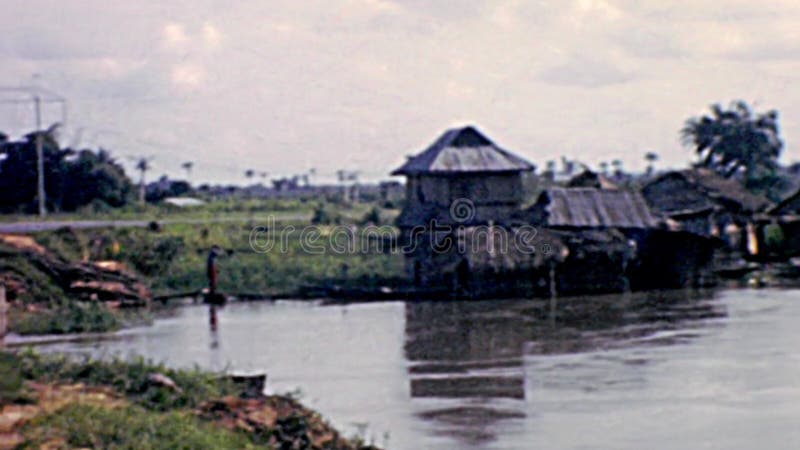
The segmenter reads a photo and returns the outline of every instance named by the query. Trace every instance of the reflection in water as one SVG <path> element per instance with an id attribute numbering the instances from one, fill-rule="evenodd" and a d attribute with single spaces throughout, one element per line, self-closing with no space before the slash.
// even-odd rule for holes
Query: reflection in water
<path id="1" fill-rule="evenodd" d="M 212 304 L 209 307 L 209 323 L 211 343 L 210 345 L 211 349 L 217 349 L 219 346 L 218 319 L 217 306 Z"/>
<path id="2" fill-rule="evenodd" d="M 457 438 L 464 444 L 479 444 L 496 439 L 495 426 L 502 421 L 526 418 L 525 356 L 554 355 L 646 345 L 667 345 L 681 343 L 693 337 L 692 324 L 702 320 L 725 317 L 724 306 L 711 301 L 712 292 L 668 291 L 608 296 L 563 298 L 556 301 L 540 300 L 445 302 L 419 302 L 406 304 L 406 334 L 405 353 L 408 360 L 411 397 L 421 400 L 426 398 L 449 399 L 456 403 L 444 408 L 441 402 L 416 414 L 433 425 L 435 433 Z M 648 361 L 640 357 L 618 362 L 609 357 L 608 364 L 643 365 Z M 544 376 L 540 383 L 559 383 Z M 558 366 L 559 374 L 570 369 Z M 581 380 L 571 379 L 569 383 L 580 384 Z M 595 389 L 587 383 L 585 390 Z M 592 381 L 606 378 L 595 376 Z"/>

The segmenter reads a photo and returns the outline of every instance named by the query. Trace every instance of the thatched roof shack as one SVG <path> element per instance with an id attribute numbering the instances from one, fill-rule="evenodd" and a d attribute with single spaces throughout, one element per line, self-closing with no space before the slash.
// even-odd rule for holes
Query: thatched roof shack
<path id="1" fill-rule="evenodd" d="M 553 228 L 570 229 L 647 229 L 660 227 L 660 221 L 650 210 L 643 197 L 637 192 L 625 190 L 605 190 L 593 188 L 551 188 L 542 193 L 535 204 L 523 214 L 531 224 Z"/>
<path id="2" fill-rule="evenodd" d="M 654 211 L 671 216 L 689 215 L 707 211 L 724 211 L 734 214 L 753 214 L 767 209 L 771 203 L 766 197 L 754 194 L 746 190 L 739 181 L 725 178 L 710 170 L 704 169 L 692 169 L 665 173 L 647 184 L 642 190 L 643 196 Z"/>
<path id="3" fill-rule="evenodd" d="M 757 255 L 758 249 L 752 228 L 755 215 L 768 209 L 771 203 L 766 197 L 754 194 L 745 189 L 739 181 L 725 178 L 714 172 L 706 169 L 692 169 L 666 173 L 647 184 L 642 190 L 642 194 L 653 211 L 670 219 L 674 228 L 707 237 L 717 237 L 726 242 L 729 250 Z"/>

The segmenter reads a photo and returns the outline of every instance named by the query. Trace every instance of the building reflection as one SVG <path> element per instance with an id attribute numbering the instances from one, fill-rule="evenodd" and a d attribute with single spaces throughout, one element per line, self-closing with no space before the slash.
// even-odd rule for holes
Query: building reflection
<path id="1" fill-rule="evenodd" d="M 692 332 L 662 333 L 671 330 L 690 330 L 694 327 L 708 326 L 709 320 L 726 316 L 724 306 L 714 301 L 712 292 L 669 291 L 607 296 L 563 298 L 554 302 L 544 299 L 530 300 L 447 302 L 408 302 L 405 307 L 406 325 L 405 355 L 409 362 L 410 396 L 420 401 L 418 415 L 432 425 L 435 433 L 457 438 L 463 444 L 474 445 L 495 439 L 499 424 L 525 417 L 531 395 L 526 390 L 525 358 L 645 345 L 669 345 L 692 339 Z"/>

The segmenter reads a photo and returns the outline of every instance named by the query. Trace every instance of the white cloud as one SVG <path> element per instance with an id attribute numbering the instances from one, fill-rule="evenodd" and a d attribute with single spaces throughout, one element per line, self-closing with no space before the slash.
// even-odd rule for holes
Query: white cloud
<path id="1" fill-rule="evenodd" d="M 219 49 L 222 39 L 222 34 L 219 29 L 212 24 L 207 23 L 203 25 L 202 32 L 203 38 L 206 45 L 209 49 Z"/>
<path id="2" fill-rule="evenodd" d="M 588 88 L 595 88 L 628 82 L 634 78 L 634 72 L 624 68 L 622 63 L 611 58 L 606 58 L 588 55 L 575 54 L 570 56 L 565 62 L 540 72 L 539 78 L 549 84 L 578 86 Z"/>
<path id="3" fill-rule="evenodd" d="M 189 38 L 185 30 L 185 25 L 178 23 L 172 22 L 164 25 L 162 29 L 162 34 L 166 47 L 174 49 L 183 47 L 189 42 Z"/>
<path id="4" fill-rule="evenodd" d="M 205 81 L 206 73 L 203 68 L 195 64 L 187 63 L 174 65 L 171 71 L 171 81 L 176 85 L 181 87 L 194 88 L 199 87 Z"/>

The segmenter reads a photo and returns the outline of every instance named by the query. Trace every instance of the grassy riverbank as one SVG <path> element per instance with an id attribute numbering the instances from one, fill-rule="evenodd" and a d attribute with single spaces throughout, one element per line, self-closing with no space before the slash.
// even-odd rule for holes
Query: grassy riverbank
<path id="1" fill-rule="evenodd" d="M 148 313 L 120 313 L 120 309 L 105 307 L 114 303 L 75 297 L 73 276 L 98 262 L 121 264 L 129 279 L 127 287 L 140 281 L 157 297 L 197 292 L 206 287 L 205 263 L 210 247 L 218 244 L 224 251 L 217 261 L 220 292 L 252 298 L 301 297 L 313 286 L 336 286 L 344 288 L 376 289 L 382 286 L 397 286 L 405 283 L 403 255 L 389 251 L 396 232 L 391 226 L 372 227 L 367 234 L 363 219 L 370 217 L 384 223 L 391 221 L 392 211 L 372 211 L 373 205 L 360 205 L 338 209 L 322 203 L 310 211 L 317 224 L 311 226 L 311 220 L 279 220 L 223 214 L 222 210 L 209 221 L 183 221 L 170 215 L 155 227 L 104 227 L 83 229 L 64 227 L 56 230 L 31 233 L 22 247 L 0 244 L 0 280 L 13 287 L 10 299 L 12 303 L 10 330 L 22 334 L 36 334 L 113 331 L 132 321 L 147 320 Z M 272 246 L 267 251 L 262 245 L 272 239 Z M 267 230 L 268 234 L 254 234 L 254 230 Z M 294 211 L 298 205 L 283 205 Z"/>
<path id="2" fill-rule="evenodd" d="M 306 223 L 273 223 L 267 220 L 244 220 L 233 222 L 220 222 L 201 224 L 166 224 L 157 231 L 138 228 L 71 230 L 38 233 L 33 236 L 46 247 L 69 259 L 110 259 L 122 261 L 142 275 L 156 296 L 200 290 L 206 286 L 205 261 L 211 245 L 219 245 L 225 253 L 217 260 L 219 276 L 219 290 L 226 293 L 271 296 L 295 296 L 303 286 L 333 284 L 345 286 L 369 287 L 401 282 L 404 275 L 402 255 L 382 251 L 376 243 L 363 241 L 357 228 L 351 248 L 341 251 L 331 237 L 332 233 L 346 239 L 343 229 L 325 225 L 315 226 L 315 242 L 307 243 Z M 267 252 L 259 252 L 251 246 L 251 235 L 256 227 L 269 227 L 274 234 L 275 246 Z M 395 231 L 388 226 L 380 231 L 380 235 L 391 236 Z M 259 235 L 259 242 L 264 242 L 264 235 Z"/>
<path id="3" fill-rule="evenodd" d="M 75 361 L 61 356 L 43 356 L 28 352 L 18 354 L 0 353 L 0 448 L 104 448 L 139 449 L 195 448 L 199 449 L 238 448 L 277 448 L 352 449 L 367 448 L 355 440 L 345 439 L 316 413 L 306 408 L 290 397 L 277 395 L 246 399 L 241 398 L 242 391 L 225 376 L 198 370 L 176 370 L 140 359 L 129 361 Z"/>

